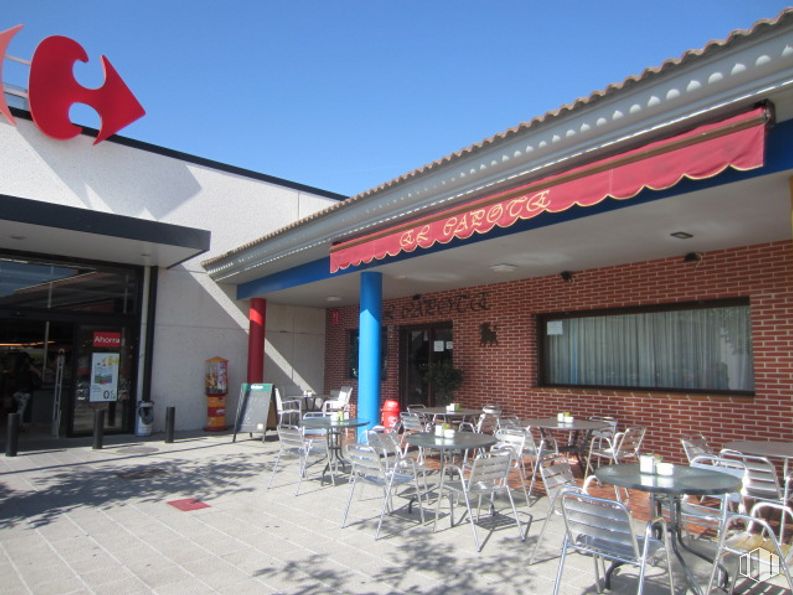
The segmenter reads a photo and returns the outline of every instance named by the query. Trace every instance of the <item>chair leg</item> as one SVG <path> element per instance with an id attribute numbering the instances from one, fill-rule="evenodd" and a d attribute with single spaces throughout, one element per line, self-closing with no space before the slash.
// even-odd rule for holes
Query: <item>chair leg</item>
<path id="1" fill-rule="evenodd" d="M 550 504 L 549 509 L 540 532 L 533 552 L 529 560 L 529 565 L 533 564 L 535 558 L 538 552 L 539 548 L 541 542 L 550 520 L 555 511 L 555 499 L 553 499 Z"/>
<path id="2" fill-rule="evenodd" d="M 416 497 L 417 497 L 420 514 L 421 522 L 422 526 L 425 522 L 425 518 L 424 515 L 422 494 L 421 493 L 418 480 L 417 474 L 414 478 L 414 483 L 416 491 Z"/>
<path id="3" fill-rule="evenodd" d="M 533 468 L 532 472 L 532 476 L 528 493 L 533 495 L 533 490 L 536 483 L 536 479 L 539 468 L 540 457 L 538 453 L 534 458 Z"/>
<path id="4" fill-rule="evenodd" d="M 281 455 L 283 449 L 279 448 L 273 467 L 271 475 L 267 485 L 267 489 L 269 490 L 271 486 L 273 480 L 280 461 Z"/>
<path id="5" fill-rule="evenodd" d="M 598 593 L 602 593 L 602 588 L 600 572 L 599 560 L 598 556 L 593 555 L 593 560 L 595 571 L 596 585 L 596 589 Z"/>
<path id="6" fill-rule="evenodd" d="M 303 479 L 304 479 L 306 470 L 306 455 L 301 452 L 299 459 L 299 478 L 295 494 L 297 497 L 299 494 Z"/>
<path id="7" fill-rule="evenodd" d="M 675 590 L 674 578 L 673 574 L 672 565 L 672 548 L 671 539 L 675 538 L 670 536 L 668 531 L 664 531 L 664 546 L 666 557 L 668 575 L 670 582 L 670 593 L 674 594 Z M 714 563 L 714 569 L 718 565 Z"/>
<path id="8" fill-rule="evenodd" d="M 561 554 L 554 585 L 553 591 L 553 595 L 558 595 L 561 583 L 561 579 L 564 565 L 567 553 L 568 537 L 566 533 L 562 545 L 562 549 Z"/>
<path id="9" fill-rule="evenodd" d="M 385 484 L 383 487 L 383 502 L 381 508 L 380 514 L 375 536 L 375 540 L 378 539 L 382 524 L 385 514 L 387 508 L 392 508 L 389 504 L 391 500 L 392 485 L 392 481 L 389 481 L 386 488 Z M 391 509 L 389 512 L 393 512 Z"/>
<path id="10" fill-rule="evenodd" d="M 476 529 L 476 525 L 473 516 L 471 508 L 470 501 L 467 491 L 464 491 L 463 493 L 469 517 L 470 523 L 474 537 L 475 545 L 478 553 L 481 549 L 481 548 Z"/>
<path id="11" fill-rule="evenodd" d="M 342 527 L 343 529 L 346 525 L 346 522 L 353 497 L 356 484 L 356 477 L 354 474 L 350 483 L 350 489 L 346 506 L 343 518 Z"/>
<path id="12" fill-rule="evenodd" d="M 507 484 L 506 490 L 513 512 L 521 541 L 525 541 L 525 536 L 523 535 L 522 528 L 518 515 L 515 504 L 508 485 Z"/>

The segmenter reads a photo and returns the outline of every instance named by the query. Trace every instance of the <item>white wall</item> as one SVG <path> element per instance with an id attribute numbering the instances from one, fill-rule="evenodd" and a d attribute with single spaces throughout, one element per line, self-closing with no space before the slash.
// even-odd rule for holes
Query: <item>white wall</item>
<path id="1" fill-rule="evenodd" d="M 226 421 L 233 422 L 239 384 L 245 379 L 247 364 L 248 303 L 234 300 L 234 286 L 219 286 L 209 279 L 199 262 L 253 240 L 336 202 L 332 199 L 108 142 L 94 146 L 92 138 L 80 136 L 68 141 L 57 141 L 44 136 L 29 121 L 18 119 L 16 128 L 0 118 L 0 163 L 6 165 L 0 178 L 0 193 L 34 200 L 211 230 L 211 251 L 173 268 L 159 271 L 152 384 L 152 398 L 155 402 L 155 431 L 163 429 L 165 406 L 176 405 L 177 429 L 198 429 L 206 423 L 206 398 L 203 391 L 204 360 L 215 355 L 230 359 L 230 393 Z M 324 358 L 324 311 L 268 304 L 265 380 L 322 390 Z"/>

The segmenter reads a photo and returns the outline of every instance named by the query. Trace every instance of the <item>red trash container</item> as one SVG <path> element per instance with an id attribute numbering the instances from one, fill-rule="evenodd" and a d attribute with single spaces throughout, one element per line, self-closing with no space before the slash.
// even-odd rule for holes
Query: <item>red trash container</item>
<path id="1" fill-rule="evenodd" d="M 400 416 L 400 409 L 399 402 L 395 400 L 386 400 L 381 411 L 381 425 L 389 429 L 394 427 L 398 421 Z"/>

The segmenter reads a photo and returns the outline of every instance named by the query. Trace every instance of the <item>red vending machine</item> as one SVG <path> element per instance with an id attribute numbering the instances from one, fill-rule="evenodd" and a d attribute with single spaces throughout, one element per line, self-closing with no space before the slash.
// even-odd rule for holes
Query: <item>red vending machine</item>
<path id="1" fill-rule="evenodd" d="M 225 417 L 225 401 L 228 390 L 228 360 L 220 357 L 214 357 L 206 360 L 205 385 L 205 392 L 207 396 L 207 423 L 205 427 L 205 431 L 224 431 L 227 429 Z"/>

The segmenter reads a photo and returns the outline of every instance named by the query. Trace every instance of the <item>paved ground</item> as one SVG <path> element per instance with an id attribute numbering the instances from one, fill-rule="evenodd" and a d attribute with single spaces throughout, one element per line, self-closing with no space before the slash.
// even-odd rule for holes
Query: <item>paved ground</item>
<path id="1" fill-rule="evenodd" d="M 245 439 L 232 445 L 230 435 L 181 435 L 173 445 L 159 439 L 107 438 L 103 451 L 90 450 L 90 442 L 62 441 L 55 447 L 44 443 L 13 458 L 0 456 L 0 593 L 192 593 L 393 593 L 551 593 L 561 539 L 561 519 L 554 518 L 535 565 L 527 564 L 548 505 L 545 497 L 528 509 L 521 495 L 516 495 L 522 522 L 533 520 L 526 542 L 519 541 L 516 528 L 506 516 L 495 516 L 495 528 L 480 554 L 475 553 L 470 524 L 450 528 L 445 508 L 436 533 L 404 510 L 388 517 L 380 540 L 374 541 L 379 495 L 372 487 L 352 503 L 351 524 L 343 530 L 340 526 L 349 486 L 344 481 L 334 487 L 318 482 L 319 467 L 312 468 L 300 496 L 295 497 L 296 473 L 293 466 L 276 475 L 272 489 L 266 489 L 278 442 Z M 592 561 L 572 554 L 564 574 L 562 593 L 596 593 Z M 636 572 L 620 568 L 613 582 L 614 592 L 635 593 Z M 651 568 L 646 593 L 668 593 L 664 568 Z M 186 512 L 169 505 L 169 501 L 196 498 L 210 507 Z M 704 586 L 709 567 L 697 564 L 698 576 Z M 780 593 L 780 588 L 765 586 L 753 592 Z M 683 593 L 683 577 L 677 574 L 678 593 Z M 489 533 L 483 525 L 479 534 L 484 538 Z"/>

